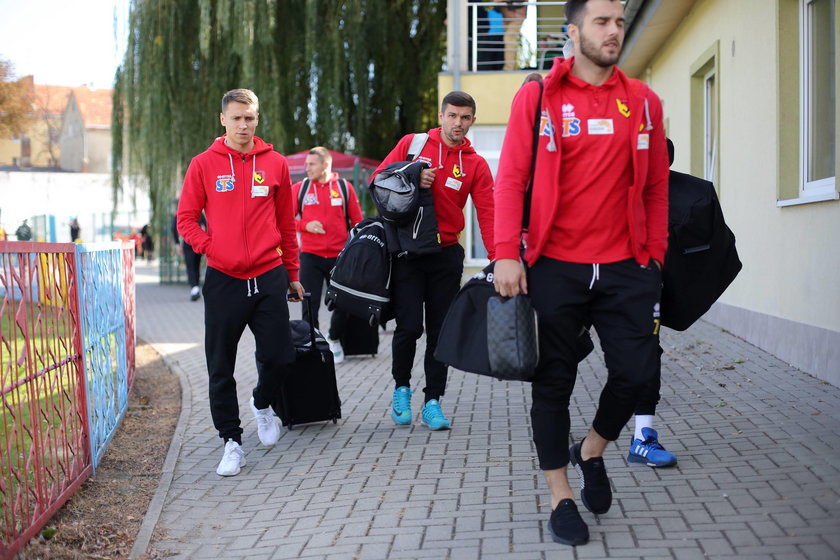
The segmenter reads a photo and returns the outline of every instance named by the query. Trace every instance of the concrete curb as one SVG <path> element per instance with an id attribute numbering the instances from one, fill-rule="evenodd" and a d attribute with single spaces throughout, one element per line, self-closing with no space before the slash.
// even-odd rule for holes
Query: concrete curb
<path id="1" fill-rule="evenodd" d="M 139 558 L 147 552 L 166 500 L 173 479 L 177 461 L 180 455 L 184 435 L 191 412 L 191 388 L 187 374 L 183 370 L 178 362 L 152 344 L 168 368 L 179 378 L 181 390 L 181 409 L 178 421 L 163 465 L 160 482 L 147 510 L 131 551 L 129 555 L 130 560 Z"/>

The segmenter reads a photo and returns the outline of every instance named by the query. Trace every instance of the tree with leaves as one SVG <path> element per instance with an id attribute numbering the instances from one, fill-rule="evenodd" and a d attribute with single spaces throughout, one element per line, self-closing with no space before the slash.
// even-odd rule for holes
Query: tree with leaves
<path id="1" fill-rule="evenodd" d="M 14 78 L 14 67 L 8 60 L 0 59 L 0 138 L 8 138 L 16 136 L 22 133 L 30 123 L 32 110 L 31 103 L 28 98 L 26 87 L 22 82 Z"/>
<path id="2" fill-rule="evenodd" d="M 126 58 L 117 73 L 114 96 L 113 134 L 114 188 L 119 189 L 121 176 L 127 171 L 147 179 L 156 223 L 165 225 L 189 160 L 222 132 L 217 119 L 207 117 L 219 111 L 220 98 L 227 91 L 240 86 L 254 90 L 260 98 L 260 135 L 282 153 L 294 153 L 318 144 L 370 157 L 383 157 L 403 134 L 435 126 L 437 110 L 436 79 L 444 61 L 446 0 L 183 0 L 136 0 L 132 3 Z"/>

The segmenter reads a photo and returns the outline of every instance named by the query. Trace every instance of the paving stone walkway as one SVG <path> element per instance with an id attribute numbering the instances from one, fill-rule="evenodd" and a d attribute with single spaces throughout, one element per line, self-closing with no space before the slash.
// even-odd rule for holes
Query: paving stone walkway
<path id="1" fill-rule="evenodd" d="M 795 369 L 729 333 L 702 321 L 682 333 L 663 328 L 663 386 L 657 424 L 661 441 L 680 458 L 677 467 L 657 470 L 625 462 L 631 429 L 607 449 L 606 464 L 615 490 L 612 510 L 598 517 L 581 509 L 592 534 L 590 544 L 575 548 L 554 544 L 544 527 L 551 510 L 531 439 L 529 387 L 452 370 L 442 407 L 454 422 L 450 431 L 431 432 L 419 422 L 423 383 L 420 342 L 413 381 L 415 420 L 411 426 L 396 426 L 389 416 L 391 332 L 383 332 L 376 357 L 348 359 L 336 367 L 343 414 L 337 424 L 317 423 L 285 430 L 273 449 L 260 445 L 247 401 L 256 378 L 253 339 L 248 330 L 240 343 L 236 373 L 247 463 L 238 477 L 222 478 L 214 473 L 223 449 L 209 416 L 203 340 L 203 302 L 189 302 L 187 287 L 158 285 L 155 268 L 137 267 L 137 336 L 152 344 L 182 381 L 183 409 L 161 483 L 144 522 L 133 555 L 149 549 L 167 558 L 192 559 L 492 559 L 639 558 L 840 559 L 840 390 Z M 602 354 L 595 352 L 582 365 L 571 403 L 572 435 L 577 440 L 584 436 L 605 376 Z M 299 305 L 293 305 L 293 317 L 299 317 Z"/>

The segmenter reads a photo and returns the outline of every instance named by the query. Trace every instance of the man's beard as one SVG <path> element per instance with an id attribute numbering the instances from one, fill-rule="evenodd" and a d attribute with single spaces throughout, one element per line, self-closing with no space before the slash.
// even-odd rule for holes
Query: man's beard
<path id="1" fill-rule="evenodd" d="M 607 68 L 617 64 L 621 51 L 620 46 L 615 55 L 602 54 L 599 48 L 589 41 L 581 34 L 580 37 L 580 53 L 584 56 L 600 67 Z"/>

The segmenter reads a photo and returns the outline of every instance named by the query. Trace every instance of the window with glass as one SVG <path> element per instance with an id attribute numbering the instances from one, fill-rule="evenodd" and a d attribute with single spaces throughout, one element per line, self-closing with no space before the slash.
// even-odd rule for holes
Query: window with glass
<path id="1" fill-rule="evenodd" d="M 801 196 L 810 197 L 835 193 L 836 155 L 836 123 L 835 8 L 835 0 L 802 0 L 800 45 L 801 61 L 801 136 Z"/>

